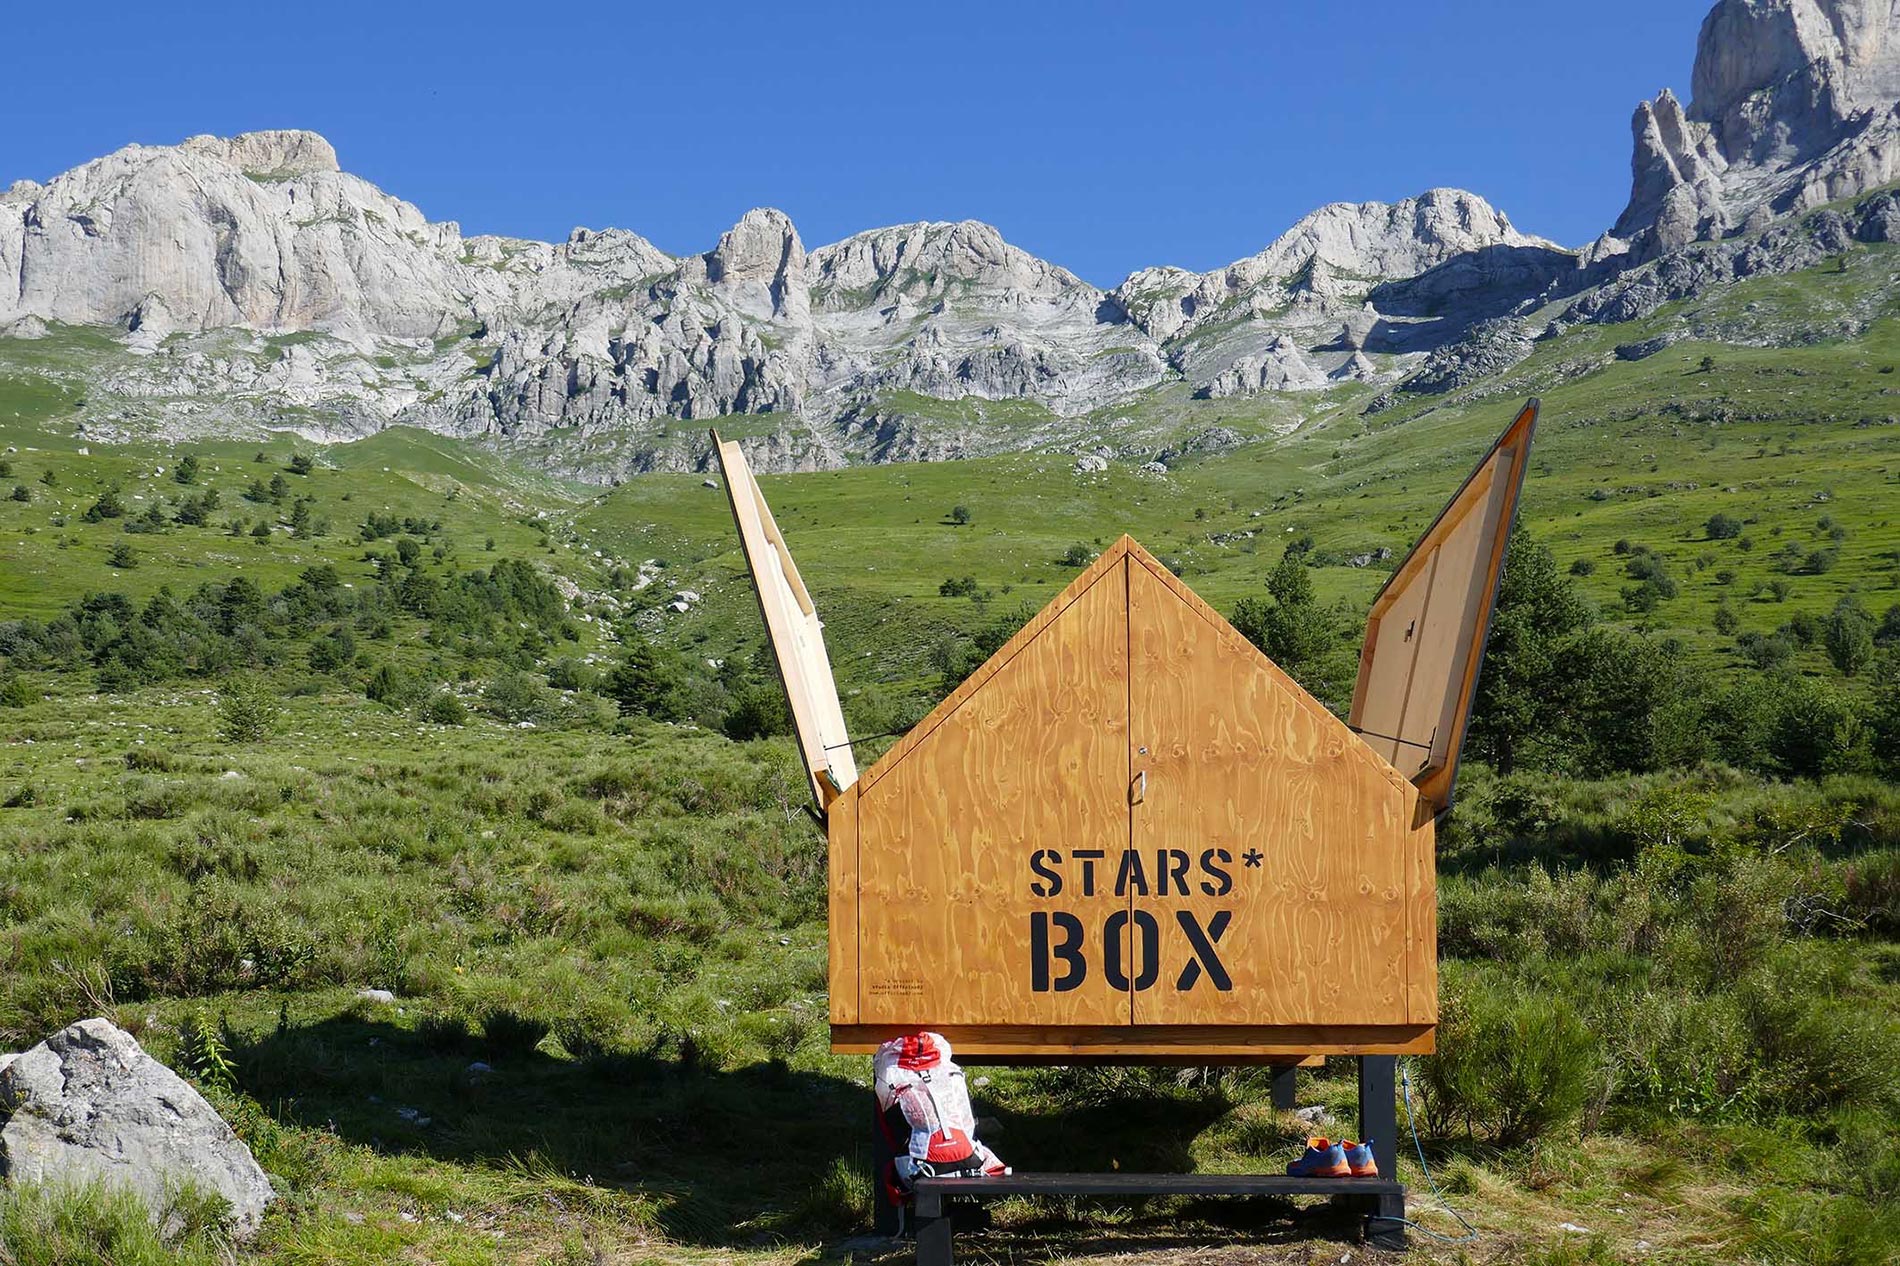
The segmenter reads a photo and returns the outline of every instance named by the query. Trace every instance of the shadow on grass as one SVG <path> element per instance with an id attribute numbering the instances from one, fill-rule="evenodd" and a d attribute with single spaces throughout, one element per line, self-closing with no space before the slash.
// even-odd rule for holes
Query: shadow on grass
<path id="1" fill-rule="evenodd" d="M 656 1229 L 676 1242 L 710 1246 L 834 1238 L 845 1229 L 817 1194 L 838 1161 L 868 1173 L 873 1112 L 867 1059 L 862 1086 L 847 1078 L 765 1064 L 724 1072 L 641 1055 L 576 1062 L 539 1052 L 490 1056 L 477 1042 L 442 1050 L 395 1023 L 346 1015 L 237 1040 L 233 1054 L 241 1088 L 286 1126 L 322 1128 L 386 1154 L 411 1154 L 473 1167 L 535 1162 L 584 1181 L 652 1198 Z M 991 1140 L 1011 1163 L 1024 1170 L 1186 1172 L 1192 1170 L 1191 1142 L 1227 1110 L 1217 1099 L 1122 1099 L 1032 1112 L 999 1110 L 979 1100 L 978 1110 L 995 1121 Z M 1104 1226 L 1085 1203 L 1017 1208 L 1003 1237 L 1055 1236 L 1072 1250 L 1077 1239 L 1151 1244 L 1205 1242 L 1171 1224 L 1174 1211 L 1232 1229 L 1263 1228 L 1271 1241 L 1330 1225 L 1323 1211 L 1305 1210 L 1296 1229 L 1278 1221 L 1294 1211 L 1282 1202 L 1138 1205 L 1133 1222 L 1122 1212 Z"/>

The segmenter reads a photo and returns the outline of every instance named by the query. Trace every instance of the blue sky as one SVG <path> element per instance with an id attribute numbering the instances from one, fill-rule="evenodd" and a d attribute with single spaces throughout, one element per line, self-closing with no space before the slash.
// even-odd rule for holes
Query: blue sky
<path id="1" fill-rule="evenodd" d="M 896 3 L 627 3 L 613 6 L 365 3 L 161 5 L 104 0 L 83 6 L 21 5 L 8 15 L 0 131 L 0 182 L 49 176 L 121 146 L 270 127 L 311 127 L 332 139 L 346 168 L 464 229 L 559 240 L 574 226 L 633 228 L 670 252 L 704 250 L 751 205 L 788 211 L 811 246 L 872 226 L 922 219 L 986 219 L 1019 245 L 1105 286 L 1152 263 L 1208 269 L 1255 252 L 1307 211 L 1332 200 L 1397 199 L 1439 184 L 1473 189 L 1506 211 L 1520 228 L 1576 246 L 1609 227 L 1627 197 L 1630 111 L 1666 84 L 1685 97 L 1704 0 L 1464 0 L 1298 4 L 1272 0 Z"/>

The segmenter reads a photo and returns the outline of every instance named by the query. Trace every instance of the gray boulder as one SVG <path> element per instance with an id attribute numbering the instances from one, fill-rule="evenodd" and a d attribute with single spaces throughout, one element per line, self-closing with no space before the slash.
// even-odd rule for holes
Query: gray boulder
<path id="1" fill-rule="evenodd" d="M 0 1067 L 0 1180 L 11 1186 L 46 1183 L 115 1185 L 135 1191 L 162 1220 L 171 1188 L 187 1183 L 222 1196 L 230 1205 L 229 1228 L 241 1238 L 255 1233 L 274 1192 L 249 1150 L 202 1096 L 170 1069 L 145 1053 L 134 1038 L 103 1018 L 76 1022 Z"/>

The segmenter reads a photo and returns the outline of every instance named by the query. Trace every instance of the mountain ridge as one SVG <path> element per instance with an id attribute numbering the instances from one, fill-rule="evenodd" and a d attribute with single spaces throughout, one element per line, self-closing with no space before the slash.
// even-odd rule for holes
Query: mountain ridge
<path id="1" fill-rule="evenodd" d="M 1270 432 L 1298 425 L 1313 401 L 1358 391 L 1375 411 L 1396 392 L 1452 391 L 1509 370 L 1547 330 L 1620 312 L 1627 297 L 1723 283 L 1722 269 L 1774 270 L 1810 251 L 1717 252 L 1648 291 L 1640 279 L 1680 253 L 1760 234 L 1777 220 L 1900 177 L 1900 4 L 1861 0 L 1721 0 L 1702 26 L 1688 107 L 1666 90 L 1635 113 L 1630 202 L 1610 232 L 1578 251 L 1523 233 L 1479 195 L 1443 187 L 1394 202 L 1328 203 L 1251 255 L 1208 272 L 1153 266 L 1104 290 L 1009 243 L 979 220 L 884 225 L 809 249 L 783 211 L 755 207 L 703 252 L 672 256 L 631 230 L 576 228 L 563 243 L 469 235 L 344 170 L 331 143 L 312 131 L 280 130 L 123 148 L 42 183 L 19 181 L 0 194 L 0 337 L 31 338 L 59 325 L 112 327 L 127 354 L 102 366 L 83 425 L 100 435 L 285 427 L 337 439 L 400 422 L 519 448 L 585 479 L 704 464 L 705 444 L 679 442 L 678 423 L 756 414 L 770 431 L 749 441 L 768 470 L 1078 444 L 1142 431 L 1131 412 L 1188 417 L 1186 401 L 1282 401 L 1261 413 Z"/>

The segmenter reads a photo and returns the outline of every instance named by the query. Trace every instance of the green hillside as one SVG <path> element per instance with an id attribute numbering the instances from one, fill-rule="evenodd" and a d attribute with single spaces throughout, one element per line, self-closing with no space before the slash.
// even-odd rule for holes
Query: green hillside
<path id="1" fill-rule="evenodd" d="M 284 1199 L 243 1261 L 620 1262 L 906 1258 L 908 1248 L 866 1243 L 869 1064 L 825 1049 L 824 841 L 810 823 L 722 490 L 702 475 L 645 475 L 608 490 L 556 482 L 474 445 L 401 429 L 356 442 L 117 443 L 73 429 L 86 375 L 112 348 L 97 330 L 0 344 L 0 1049 L 18 1049 L 78 1016 L 105 1012 L 206 1089 L 276 1178 Z M 1900 787 L 1900 616 L 1900 248 L 1863 247 L 1808 273 L 1749 281 L 1625 326 L 1572 329 L 1497 381 L 1372 412 L 1369 388 L 1340 389 L 1289 435 L 1287 400 L 1158 400 L 1144 421 L 1186 438 L 1217 424 L 1257 438 L 1236 448 L 1080 475 L 1066 452 L 771 476 L 761 481 L 817 600 L 856 732 L 898 730 L 1118 534 L 1132 533 L 1222 611 L 1261 597 L 1287 553 L 1314 588 L 1315 680 L 1350 662 L 1370 596 L 1527 395 L 1544 400 L 1507 625 L 1521 641 L 1492 652 L 1493 691 L 1542 653 L 1567 669 L 1525 706 L 1561 731 L 1507 773 L 1473 760 L 1440 847 L 1446 1009 L 1439 1057 L 1411 1062 L 1421 1142 L 1446 1195 L 1484 1237 L 1469 1250 L 1421 1238 L 1420 1261 L 1891 1261 L 1900 1238 Z M 1269 1110 L 1259 1070 L 987 1070 L 978 1095 L 1000 1153 L 1023 1168 L 1272 1170 L 1298 1152 L 1302 1125 Z M 1338 1261 L 1355 1228 L 1320 1205 L 1299 1211 L 1291 1242 L 1243 1208 L 1144 1204 L 1098 1210 L 1009 1202 L 986 1252 L 1033 1262 L 1094 1253 L 1177 1254 L 1183 1237 L 1245 1239 L 1261 1261 Z M 212 1231 L 164 1246 L 105 1206 L 0 1200 L 0 1262 L 62 1260 L 8 1246 L 67 1245 L 112 1261 L 225 1260 Z M 1353 1129 L 1351 1065 L 1337 1060 L 1302 1093 Z M 1598 623 L 1544 629 L 1537 619 L 1581 596 Z M 1639 360 L 1616 353 L 1668 331 L 1689 336 Z M 1490 715 L 1480 739 L 1503 752 L 1507 720 Z"/>

